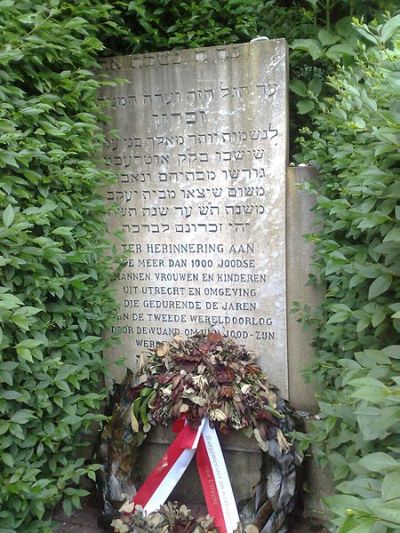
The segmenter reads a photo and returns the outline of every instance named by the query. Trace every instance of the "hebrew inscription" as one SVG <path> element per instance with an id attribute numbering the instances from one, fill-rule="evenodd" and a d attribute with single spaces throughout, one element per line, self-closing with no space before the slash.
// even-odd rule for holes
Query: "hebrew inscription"
<path id="1" fill-rule="evenodd" d="M 258 353 L 260 364 L 283 393 L 287 393 L 286 309 L 285 278 L 285 179 L 287 163 L 287 55 L 284 39 L 228 46 L 110 58 L 102 66 L 109 76 L 129 80 L 124 84 L 104 89 L 100 98 L 107 103 L 111 119 L 106 128 L 105 164 L 118 176 L 118 182 L 105 192 L 106 198 L 114 207 L 109 220 L 110 235 L 117 230 L 123 231 L 123 241 L 116 241 L 129 255 L 117 284 L 117 292 L 120 302 L 120 315 L 113 329 L 121 334 L 122 344 L 110 354 L 111 359 L 125 355 L 133 368 L 141 352 L 176 334 L 191 335 L 200 330 L 216 328 Z"/>

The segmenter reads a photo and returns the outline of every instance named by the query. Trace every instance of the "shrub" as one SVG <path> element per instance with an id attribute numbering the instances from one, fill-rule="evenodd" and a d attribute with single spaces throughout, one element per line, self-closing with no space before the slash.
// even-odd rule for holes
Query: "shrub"
<path id="1" fill-rule="evenodd" d="M 96 418 L 103 397 L 102 386 L 103 366 L 102 351 L 106 347 L 101 334 L 114 314 L 115 307 L 109 287 L 114 268 L 109 246 L 105 238 L 105 207 L 98 188 L 110 178 L 94 161 L 94 154 L 103 139 L 98 125 L 102 115 L 97 111 L 96 92 L 100 83 L 94 78 L 95 60 L 103 45 L 96 37 L 100 24 L 106 23 L 109 8 L 105 2 L 80 0 L 77 4 L 53 0 L 46 2 L 1 0 L 0 5 L 0 312 L 1 319 L 0 370 L 0 463 L 0 523 L 2 532 L 47 530 L 49 524 L 41 521 L 47 508 L 63 497 L 66 512 L 79 504 L 79 497 L 86 493 L 75 486 L 83 474 L 94 475 L 93 468 L 76 457 L 76 450 L 85 445 L 81 434 Z"/>
<path id="2" fill-rule="evenodd" d="M 399 15 L 380 25 L 356 24 L 356 29 L 365 44 L 358 44 L 354 66 L 340 67 L 328 80 L 335 94 L 316 103 L 317 109 L 312 130 L 305 130 L 302 142 L 304 161 L 312 161 L 318 166 L 320 179 L 310 187 L 316 198 L 316 214 L 322 229 L 312 237 L 317 249 L 317 270 L 327 289 L 325 301 L 313 317 L 307 317 L 317 325 L 317 359 L 313 372 L 320 386 L 321 420 L 316 422 L 307 440 L 319 444 L 319 459 L 329 465 L 334 477 L 338 494 L 327 500 L 342 533 L 368 531 L 375 532 L 398 531 L 400 527 L 400 377 L 400 209 L 398 203 L 400 195 L 399 170 L 400 109 L 399 104 L 400 19 Z"/>

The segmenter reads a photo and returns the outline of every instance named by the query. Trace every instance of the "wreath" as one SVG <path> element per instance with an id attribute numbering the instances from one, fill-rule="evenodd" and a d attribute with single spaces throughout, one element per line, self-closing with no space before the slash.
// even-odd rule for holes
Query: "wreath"
<path id="1" fill-rule="evenodd" d="M 159 343 L 142 365 L 138 377 L 129 370 L 123 383 L 117 388 L 112 416 L 102 433 L 100 452 L 104 463 L 102 478 L 104 505 L 104 516 L 109 523 L 114 520 L 113 527 L 119 532 L 162 531 L 191 532 L 214 531 L 212 518 L 208 516 L 195 519 L 187 507 L 168 502 L 155 513 L 147 515 L 130 503 L 117 510 L 124 500 L 131 501 L 139 484 L 140 447 L 153 426 L 171 424 L 174 420 L 185 418 L 185 423 L 196 429 L 204 418 L 219 432 L 242 431 L 249 437 L 254 437 L 262 451 L 262 462 L 259 481 L 255 488 L 253 497 L 239 504 L 240 525 L 238 531 L 259 531 L 263 533 L 284 533 L 296 509 L 299 493 L 299 469 L 302 459 L 290 437 L 296 425 L 295 414 L 275 388 L 269 384 L 262 370 L 255 362 L 254 355 L 231 339 L 225 338 L 218 332 L 198 333 L 189 339 L 177 336 L 170 341 Z"/>

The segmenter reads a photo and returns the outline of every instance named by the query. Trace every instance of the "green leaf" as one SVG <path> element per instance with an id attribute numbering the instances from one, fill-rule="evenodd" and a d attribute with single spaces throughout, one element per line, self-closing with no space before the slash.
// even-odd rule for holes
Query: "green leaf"
<path id="1" fill-rule="evenodd" d="M 334 60 L 335 61 L 339 61 L 343 59 L 343 57 L 356 55 L 356 52 L 352 45 L 346 44 L 338 44 L 329 48 L 326 52 L 326 56 L 330 59 Z"/>
<path id="2" fill-rule="evenodd" d="M 68 416 L 63 418 L 62 421 L 63 422 L 67 424 L 74 425 L 78 424 L 82 422 L 82 417 L 80 417 L 76 415 L 68 415 Z"/>
<path id="3" fill-rule="evenodd" d="M 31 410 L 26 409 L 22 409 L 17 411 L 11 416 L 11 422 L 13 422 L 17 424 L 25 424 L 31 420 L 35 418 L 34 412 Z"/>
<path id="4" fill-rule="evenodd" d="M 25 438 L 26 436 L 23 430 L 19 424 L 13 423 L 15 424 L 10 424 L 9 431 L 10 429 L 10 433 L 19 439 L 25 442 Z"/>
<path id="5" fill-rule="evenodd" d="M 355 26 L 356 31 L 366 39 L 370 42 L 375 45 L 379 45 L 379 42 L 377 38 L 372 33 L 366 25 L 362 25 L 364 26 Z"/>
<path id="6" fill-rule="evenodd" d="M 371 510 L 375 516 L 387 522 L 389 526 L 393 529 L 397 526 L 396 529 L 400 529 L 400 500 L 397 500 L 397 504 L 395 508 L 391 508 L 382 506 L 374 506 L 373 510 Z M 394 499 L 393 502 L 387 502 L 390 503 L 394 503 Z"/>
<path id="7" fill-rule="evenodd" d="M 386 313 L 384 309 L 382 308 L 380 308 L 373 314 L 371 322 L 372 326 L 375 328 L 384 321 L 386 317 Z"/>
<path id="8" fill-rule="evenodd" d="M 382 472 L 395 469 L 399 469 L 400 467 L 399 463 L 392 457 L 389 454 L 381 452 L 378 452 L 369 454 L 364 457 L 359 461 L 360 465 L 369 470 L 375 472 Z"/>
<path id="9" fill-rule="evenodd" d="M 400 242 L 400 228 L 394 228 L 388 232 L 385 236 L 383 240 L 383 242 L 393 241 L 396 242 Z"/>
<path id="10" fill-rule="evenodd" d="M 43 342 L 37 339 L 24 339 L 18 343 L 16 347 L 18 351 L 18 348 L 27 348 L 31 349 L 35 348 L 40 345 L 44 343 Z"/>
<path id="11" fill-rule="evenodd" d="M 2 162 L 8 165 L 18 168 L 19 166 L 13 154 L 5 152 L 1 153 L 0 151 L 0 162 Z"/>
<path id="12" fill-rule="evenodd" d="M 370 300 L 382 294 L 388 290 L 392 283 L 392 276 L 389 274 L 383 274 L 374 280 L 369 289 L 368 298 Z"/>
<path id="13" fill-rule="evenodd" d="M 383 500 L 387 501 L 392 500 L 396 498 L 400 498 L 400 471 L 395 472 L 391 472 L 385 475 L 382 485 L 382 496 Z"/>
<path id="14" fill-rule="evenodd" d="M 328 505 L 331 510 L 336 514 L 340 516 L 346 516 L 346 510 L 349 509 L 364 510 L 365 507 L 360 499 L 350 495 L 335 495 L 324 498 L 324 500 Z"/>
<path id="15" fill-rule="evenodd" d="M 296 94 L 303 97 L 307 97 L 307 88 L 304 82 L 298 79 L 294 79 L 289 85 L 290 89 Z"/>
<path id="16" fill-rule="evenodd" d="M 308 100 L 301 100 L 297 102 L 297 105 L 298 113 L 302 115 L 308 113 L 313 109 L 314 109 L 314 102 L 310 100 L 306 99 Z"/>
<path id="17" fill-rule="evenodd" d="M 321 29 L 318 33 L 318 37 L 320 41 L 323 46 L 327 46 L 335 44 L 336 42 L 340 40 L 340 36 L 330 31 L 323 29 Z"/>
<path id="18" fill-rule="evenodd" d="M 71 237 L 71 234 L 73 230 L 73 228 L 69 227 L 61 227 L 54 229 L 52 232 L 52 234 L 62 236 Z"/>
<path id="19" fill-rule="evenodd" d="M 77 365 L 64 364 L 59 370 L 55 378 L 55 381 L 62 381 L 81 370 L 81 367 Z"/>
<path id="20" fill-rule="evenodd" d="M 365 516 L 359 517 L 361 516 L 348 516 L 344 522 L 341 525 L 337 533 L 371 533 L 371 527 L 376 523 L 376 519 L 373 517 Z"/>
<path id="21" fill-rule="evenodd" d="M 323 86 L 322 80 L 319 78 L 314 78 L 309 82 L 308 86 L 309 90 L 313 93 L 315 97 L 319 96 L 322 90 Z"/>
<path id="22" fill-rule="evenodd" d="M 17 347 L 17 352 L 20 359 L 25 360 L 29 362 L 33 363 L 33 360 L 32 355 L 29 349 L 22 347 Z"/>
<path id="23" fill-rule="evenodd" d="M 63 504 L 63 510 L 64 512 L 67 516 L 71 516 L 72 512 L 72 504 L 70 500 L 68 499 L 64 499 Z"/>
<path id="24" fill-rule="evenodd" d="M 8 432 L 10 427 L 10 423 L 0 419 L 0 436 L 1 436 Z"/>
<path id="25" fill-rule="evenodd" d="M 45 112 L 45 110 L 37 106 L 35 107 L 27 107 L 20 110 L 20 113 L 24 115 L 37 115 L 41 114 Z"/>
<path id="26" fill-rule="evenodd" d="M 5 227 L 10 227 L 14 219 L 14 213 L 13 208 L 11 204 L 9 204 L 3 213 L 3 223 Z"/>
<path id="27" fill-rule="evenodd" d="M 375 378 L 369 377 L 364 377 L 360 378 L 356 378 L 349 381 L 348 384 L 357 387 L 362 386 L 379 387 L 377 388 L 384 387 L 384 386 L 382 382 Z"/>
<path id="28" fill-rule="evenodd" d="M 383 347 L 383 352 L 390 357 L 396 359 L 400 359 L 400 345 L 392 345 L 384 348 Z"/>
<path id="29" fill-rule="evenodd" d="M 357 421 L 364 440 L 369 441 L 380 439 L 387 436 L 389 428 L 393 427 L 397 423 L 399 414 L 397 407 L 390 407 L 380 408 L 371 406 L 369 407 L 358 407 L 355 412 Z"/>
<path id="30" fill-rule="evenodd" d="M 11 390 L 5 391 L 7 390 L 2 390 L 4 391 L 0 391 L 0 398 L 3 398 L 7 400 L 14 400 L 18 399 L 22 397 L 22 394 L 17 391 Z"/>
<path id="31" fill-rule="evenodd" d="M 329 318 L 329 319 L 327 323 L 330 324 L 340 323 L 345 321 L 348 320 L 351 315 L 351 312 L 345 311 L 340 311 L 335 313 Z"/>
<path id="32" fill-rule="evenodd" d="M 4 464 L 12 468 L 14 465 L 14 461 L 12 455 L 8 453 L 2 453 L 0 456 Z"/>
<path id="33" fill-rule="evenodd" d="M 71 390 L 68 384 L 64 381 L 55 381 L 55 384 L 59 389 L 65 391 L 63 392 L 71 393 Z"/>
<path id="34" fill-rule="evenodd" d="M 322 49 L 318 41 L 314 39 L 295 39 L 290 47 L 296 50 L 303 50 L 308 52 L 311 56 L 314 61 L 320 58 L 322 54 Z"/>
<path id="35" fill-rule="evenodd" d="M 377 379 L 370 377 L 364 378 L 357 378 L 349 381 L 348 384 L 357 388 L 352 392 L 350 396 L 354 398 L 358 398 L 370 402 L 375 403 L 379 403 L 385 399 L 387 395 L 386 390 L 386 386 L 382 382 Z"/>
<path id="36" fill-rule="evenodd" d="M 392 38 L 396 31 L 400 26 L 400 15 L 397 15 L 388 20 L 383 26 L 381 32 L 382 42 L 386 42 Z"/>
<path id="37" fill-rule="evenodd" d="M 367 386 L 358 388 L 349 396 L 353 398 L 357 398 L 373 403 L 378 403 L 384 400 L 386 397 L 385 387 L 382 384 L 378 387 L 373 387 Z"/>

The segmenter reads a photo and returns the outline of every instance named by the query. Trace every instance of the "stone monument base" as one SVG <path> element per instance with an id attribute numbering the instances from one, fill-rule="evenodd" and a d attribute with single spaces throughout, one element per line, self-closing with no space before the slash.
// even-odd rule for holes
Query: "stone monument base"
<path id="1" fill-rule="evenodd" d="M 253 496 L 253 489 L 260 479 L 261 457 L 261 451 L 255 439 L 250 439 L 238 432 L 224 435 L 219 435 L 222 449 L 227 466 L 235 499 L 238 504 L 242 501 Z M 177 437 L 170 428 L 154 427 L 143 445 L 141 453 L 141 475 L 144 480 L 157 464 L 165 452 L 168 445 Z M 193 460 L 168 500 L 185 502 L 189 505 L 201 505 L 205 503 L 195 461 Z"/>

